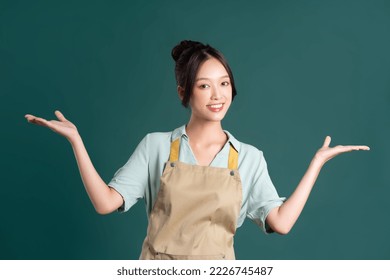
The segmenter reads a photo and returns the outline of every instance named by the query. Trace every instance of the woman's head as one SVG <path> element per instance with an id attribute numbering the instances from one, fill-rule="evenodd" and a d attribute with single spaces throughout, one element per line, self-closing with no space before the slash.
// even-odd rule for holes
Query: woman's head
<path id="1" fill-rule="evenodd" d="M 175 74 L 178 88 L 181 93 L 183 107 L 188 107 L 196 80 L 196 76 L 201 65 L 208 59 L 213 58 L 217 60 L 222 64 L 229 76 L 232 90 L 232 101 L 236 94 L 236 91 L 232 72 L 224 56 L 220 52 L 209 45 L 205 45 L 199 42 L 194 41 L 184 40 L 174 47 L 171 54 L 175 62 Z"/>

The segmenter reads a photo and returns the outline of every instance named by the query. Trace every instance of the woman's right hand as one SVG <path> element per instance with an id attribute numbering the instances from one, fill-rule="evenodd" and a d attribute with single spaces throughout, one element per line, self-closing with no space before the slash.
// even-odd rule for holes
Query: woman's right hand
<path id="1" fill-rule="evenodd" d="M 29 123 L 33 123 L 38 125 L 45 126 L 49 128 L 55 132 L 63 136 L 69 140 L 70 141 L 79 135 L 76 127 L 73 123 L 66 119 L 62 113 L 56 109 L 55 114 L 59 121 L 55 120 L 51 120 L 49 121 L 45 119 L 29 114 L 26 114 L 25 117 Z"/>

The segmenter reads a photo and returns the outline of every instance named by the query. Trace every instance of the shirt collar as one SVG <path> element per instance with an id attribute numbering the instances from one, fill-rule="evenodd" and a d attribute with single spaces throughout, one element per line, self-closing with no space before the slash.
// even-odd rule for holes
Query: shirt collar
<path id="1" fill-rule="evenodd" d="M 181 127 L 177 128 L 172 132 L 171 141 L 171 142 L 175 140 L 180 137 L 184 137 L 184 138 L 188 139 L 188 135 L 186 133 L 185 126 L 187 125 L 182 125 Z M 228 140 L 237 152 L 240 152 L 240 142 L 229 132 L 225 130 L 224 131 L 228 136 Z"/>

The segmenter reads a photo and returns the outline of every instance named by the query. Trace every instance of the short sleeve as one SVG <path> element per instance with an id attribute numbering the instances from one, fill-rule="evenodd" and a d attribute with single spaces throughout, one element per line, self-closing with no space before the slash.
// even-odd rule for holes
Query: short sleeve
<path id="1" fill-rule="evenodd" d="M 116 172 L 108 185 L 113 188 L 123 197 L 124 203 L 118 210 L 120 212 L 125 212 L 129 210 L 139 199 L 144 197 L 145 191 L 148 185 L 148 155 L 147 136 L 145 136 L 141 142 L 140 142 L 127 162 Z"/>
<path id="2" fill-rule="evenodd" d="M 265 233 L 271 233 L 274 231 L 266 223 L 267 216 L 272 209 L 279 206 L 283 204 L 285 198 L 279 196 L 273 184 L 269 175 L 266 162 L 262 152 L 258 150 L 259 154 L 259 159 L 253 180 L 249 196 L 249 199 L 247 211 L 247 217 L 254 221 L 258 225 L 262 228 Z"/>

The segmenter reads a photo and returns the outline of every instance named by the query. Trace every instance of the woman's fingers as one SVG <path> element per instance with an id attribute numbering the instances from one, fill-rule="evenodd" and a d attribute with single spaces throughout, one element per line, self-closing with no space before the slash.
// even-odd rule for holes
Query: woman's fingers
<path id="1" fill-rule="evenodd" d="M 370 147 L 362 145 L 350 145 L 346 146 L 342 146 L 343 150 L 347 151 L 360 150 L 370 150 Z"/>
<path id="2" fill-rule="evenodd" d="M 357 145 L 349 145 L 345 146 L 341 145 L 339 145 L 334 147 L 328 148 L 330 147 L 324 148 L 327 150 L 323 150 L 324 152 L 325 157 L 328 160 L 338 155 L 343 153 L 355 151 L 360 150 L 369 150 L 371 149 L 367 146 Z"/>
<path id="3" fill-rule="evenodd" d="M 331 141 L 331 137 L 328 135 L 325 139 L 323 146 L 317 151 L 316 156 L 319 159 L 324 163 L 336 156 L 343 153 L 355 151 L 360 150 L 365 150 L 367 151 L 371 149 L 367 146 L 363 145 L 338 145 L 333 147 L 329 147 Z"/>
<path id="4" fill-rule="evenodd" d="M 26 117 L 28 122 L 43 126 L 49 126 L 49 122 L 45 119 L 41 118 L 28 114 L 26 114 L 25 117 Z"/>
<path id="5" fill-rule="evenodd" d="M 25 118 L 29 121 L 33 118 L 35 118 L 35 116 L 30 114 L 27 114 L 26 113 Z"/>
<path id="6" fill-rule="evenodd" d="M 45 126 L 49 128 L 53 131 L 65 137 L 69 140 L 70 139 L 74 136 L 77 136 L 78 132 L 76 126 L 65 118 L 63 114 L 59 111 L 57 110 L 56 109 L 55 114 L 57 116 L 58 120 L 51 120 L 49 121 L 43 118 L 37 117 L 33 115 L 29 114 L 26 114 L 25 117 L 28 121 L 28 122 L 43 126 Z"/>
<path id="7" fill-rule="evenodd" d="M 30 114 L 26 114 L 25 117 L 26 118 L 28 122 L 44 126 L 46 126 L 50 127 L 51 124 L 49 120 L 48 122 L 46 119 L 38 117 L 35 116 Z M 55 114 L 60 121 L 63 122 L 67 121 L 67 120 L 62 113 L 58 110 L 57 111 L 56 109 Z"/>
<path id="8" fill-rule="evenodd" d="M 363 145 L 340 145 L 333 147 L 343 152 L 355 150 L 369 150 L 371 149 L 367 146 Z M 331 142 L 331 138 L 330 136 L 326 136 L 322 147 L 325 148 L 330 148 L 329 146 Z"/>
<path id="9" fill-rule="evenodd" d="M 58 110 L 57 111 L 56 109 L 55 114 L 60 121 L 66 121 L 67 120 L 62 113 Z"/>
<path id="10" fill-rule="evenodd" d="M 331 137 L 330 136 L 326 136 L 325 141 L 324 139 L 323 147 L 329 147 L 331 141 Z"/>

